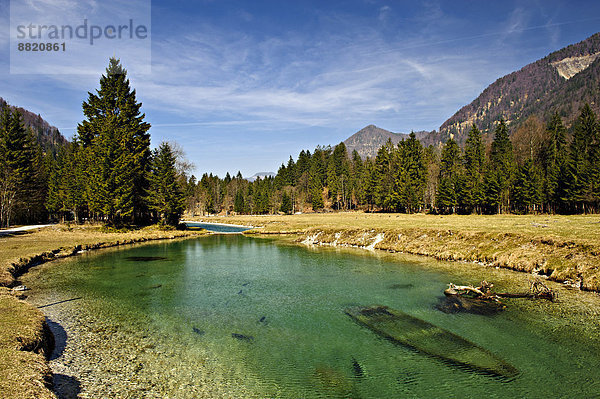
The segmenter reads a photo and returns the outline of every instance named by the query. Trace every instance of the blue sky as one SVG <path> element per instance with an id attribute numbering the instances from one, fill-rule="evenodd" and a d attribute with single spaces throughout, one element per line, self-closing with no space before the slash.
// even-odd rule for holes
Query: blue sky
<path id="1" fill-rule="evenodd" d="M 114 54 L 122 59 L 151 127 L 153 146 L 166 139 L 178 142 L 196 167 L 195 173 L 212 172 L 222 176 L 228 171 L 248 176 L 261 171 L 276 171 L 280 164 L 303 149 L 313 149 L 317 145 L 336 144 L 370 123 L 395 132 L 436 129 L 460 107 L 470 102 L 494 80 L 569 44 L 578 42 L 600 30 L 600 1 L 381 1 L 377 0 L 323 1 L 236 1 L 232 0 L 156 1 L 151 2 L 151 73 L 139 73 L 141 60 L 130 51 Z M 80 74 L 11 74 L 9 68 L 9 33 L 6 27 L 0 34 L 0 95 L 9 102 L 40 114 L 69 138 L 82 118 L 81 103 L 97 85 L 111 52 L 95 51 L 103 60 Z M 97 9 L 97 0 L 17 0 L 21 2 L 52 4 L 61 9 Z M 0 0 L 0 23 L 8 28 L 9 1 Z M 127 0 L 129 4 L 149 5 L 148 0 Z M 108 3 L 118 8 L 119 0 Z"/>

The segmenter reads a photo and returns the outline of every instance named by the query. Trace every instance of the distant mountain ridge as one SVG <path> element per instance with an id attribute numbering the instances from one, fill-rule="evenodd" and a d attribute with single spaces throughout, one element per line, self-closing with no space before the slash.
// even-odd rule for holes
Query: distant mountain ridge
<path id="1" fill-rule="evenodd" d="M 368 125 L 354 134 L 344 141 L 346 147 L 349 154 L 356 150 L 361 157 L 365 158 L 369 157 L 374 158 L 377 154 L 378 149 L 389 140 L 395 145 L 402 140 L 408 137 L 408 134 L 402 133 L 394 133 L 378 127 L 374 125 Z M 415 132 L 418 139 L 424 138 L 429 132 L 423 131 Z"/>
<path id="2" fill-rule="evenodd" d="M 7 103 L 4 99 L 0 97 L 0 113 L 7 107 L 10 107 L 11 109 L 19 111 L 23 117 L 24 125 L 33 131 L 39 144 L 41 145 L 43 149 L 47 151 L 66 144 L 67 140 L 60 132 L 57 128 L 51 125 L 38 114 L 29 111 L 21 107 L 13 106 Z"/>
<path id="3" fill-rule="evenodd" d="M 275 177 L 276 175 L 276 173 L 272 172 L 259 172 L 250 177 L 245 178 L 247 181 L 252 182 L 253 182 L 259 178 L 262 179 L 264 179 L 268 177 Z"/>
<path id="4" fill-rule="evenodd" d="M 354 134 L 344 141 L 346 147 L 349 154 L 352 154 L 355 149 L 363 158 L 370 157 L 375 157 L 379 148 L 389 140 L 395 145 L 404 138 L 408 136 L 401 133 L 394 133 L 384 129 L 382 129 L 374 125 L 368 125 Z"/>
<path id="5" fill-rule="evenodd" d="M 472 102 L 462 108 L 440 126 L 440 130 L 429 138 L 433 141 L 442 142 L 447 140 L 450 134 L 454 134 L 459 143 L 464 143 L 469 129 L 474 123 L 485 134 L 491 134 L 500 118 L 505 119 L 512 132 L 530 116 L 535 115 L 544 120 L 557 111 L 568 125 L 576 118 L 582 105 L 588 102 L 597 114 L 600 110 L 600 32 L 582 41 L 568 46 L 499 79 L 489 86 Z"/>
<path id="6" fill-rule="evenodd" d="M 469 104 L 464 106 L 442 124 L 438 131 L 428 132 L 424 131 L 416 132 L 417 137 L 425 146 L 438 145 L 448 140 L 452 134 L 461 146 L 466 140 L 468 132 L 474 123 L 481 131 L 485 140 L 490 141 L 496 125 L 501 118 L 505 120 L 509 128 L 509 133 L 513 132 L 529 117 L 535 115 L 541 120 L 548 120 L 553 113 L 558 112 L 568 127 L 576 119 L 583 104 L 588 103 L 596 113 L 600 115 L 600 32 L 578 43 L 570 45 L 503 77 L 498 79 L 484 90 L 478 97 Z M 363 157 L 374 157 L 381 146 L 389 139 L 396 144 L 408 135 L 401 133 L 394 133 L 370 124 L 344 141 L 350 155 L 354 149 Z"/>

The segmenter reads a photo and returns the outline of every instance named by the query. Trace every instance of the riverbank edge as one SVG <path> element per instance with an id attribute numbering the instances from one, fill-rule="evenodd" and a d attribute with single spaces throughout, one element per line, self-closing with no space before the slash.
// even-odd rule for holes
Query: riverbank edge
<path id="1" fill-rule="evenodd" d="M 313 227 L 305 229 L 273 229 L 272 224 L 269 231 L 255 229 L 242 233 L 246 235 L 278 235 L 299 236 L 294 241 L 299 244 L 310 245 L 323 245 L 337 247 L 350 247 L 432 257 L 438 260 L 446 261 L 475 263 L 485 267 L 497 267 L 526 273 L 548 279 L 583 291 L 600 292 L 600 248 L 591 245 L 540 237 L 528 237 L 513 233 L 491 233 L 415 228 L 410 229 L 342 228 Z"/>
<path id="2" fill-rule="evenodd" d="M 4 329 L 0 336 L 12 336 L 11 339 L 0 342 L 0 390 L 14 399 L 27 398 L 56 399 L 53 389 L 52 372 L 47 361 L 54 348 L 54 337 L 46 321 L 45 315 L 41 311 L 25 301 L 24 295 L 9 288 L 18 284 L 18 278 L 32 267 L 55 260 L 74 256 L 84 252 L 146 242 L 181 239 L 188 239 L 210 234 L 204 231 L 165 231 L 154 237 L 145 236 L 107 241 L 101 241 L 71 246 L 64 246 L 25 257 L 8 263 L 8 271 L 12 279 L 4 278 L 0 281 L 0 311 L 8 319 L 0 324 L 0 329 Z"/>

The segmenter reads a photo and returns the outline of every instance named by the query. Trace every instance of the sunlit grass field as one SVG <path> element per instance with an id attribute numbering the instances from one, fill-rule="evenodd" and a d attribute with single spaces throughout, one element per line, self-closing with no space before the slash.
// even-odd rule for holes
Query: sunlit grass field
<path id="1" fill-rule="evenodd" d="M 326 228 L 353 229 L 409 229 L 413 228 L 424 229 L 490 233 L 512 233 L 532 237 L 541 237 L 575 241 L 581 243 L 600 244 L 600 215 L 576 215 L 572 216 L 556 215 L 452 215 L 396 214 L 352 212 L 344 213 L 312 213 L 296 215 L 239 216 L 194 218 L 200 220 L 261 226 L 265 232 L 273 232 L 283 230 L 302 230 L 318 227 Z"/>

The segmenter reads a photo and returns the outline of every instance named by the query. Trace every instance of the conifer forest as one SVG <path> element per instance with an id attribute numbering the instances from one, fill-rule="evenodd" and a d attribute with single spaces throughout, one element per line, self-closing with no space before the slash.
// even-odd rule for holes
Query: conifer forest
<path id="1" fill-rule="evenodd" d="M 281 165 L 276 175 L 249 181 L 240 172 L 219 177 L 205 172 L 198 180 L 181 161 L 181 153 L 171 143 L 162 143 L 153 151 L 150 145 L 150 127 L 127 77 L 127 72 L 117 59 L 111 58 L 97 90 L 82 105 L 85 118 L 77 127 L 77 132 L 70 142 L 54 146 L 42 146 L 31 129 L 26 128 L 19 110 L 4 107 L 0 117 L 0 226 L 57 220 L 98 221 L 113 226 L 159 223 L 176 226 L 185 210 L 193 215 L 225 213 L 260 214 L 355 210 L 374 212 L 436 213 L 440 214 L 553 213 L 594 213 L 600 211 L 600 127 L 597 116 L 588 104 L 583 105 L 576 120 L 567 127 L 560 114 L 547 110 L 550 117 L 544 120 L 532 115 L 514 131 L 510 131 L 510 124 L 502 120 L 496 122 L 491 140 L 485 140 L 477 126 L 473 124 L 462 149 L 453 137 L 437 145 L 423 146 L 413 133 L 396 145 L 389 142 L 381 147 L 374 158 L 361 158 L 357 151 L 349 154 L 343 142 L 335 146 L 318 146 L 312 151 L 304 150 Z"/>

